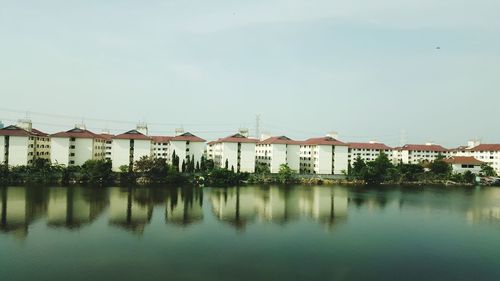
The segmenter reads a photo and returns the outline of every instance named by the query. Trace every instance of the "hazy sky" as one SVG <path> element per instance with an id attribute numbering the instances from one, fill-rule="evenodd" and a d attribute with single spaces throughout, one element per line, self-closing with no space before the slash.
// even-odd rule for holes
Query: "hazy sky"
<path id="1" fill-rule="evenodd" d="M 407 143 L 433 141 L 449 146 L 464 144 L 468 138 L 478 137 L 487 142 L 500 142 L 500 16 L 500 0 L 263 0 L 241 1 L 205 0 L 201 1 L 51 0 L 0 0 L 0 120 L 8 124 L 28 112 L 36 127 L 52 132 L 69 129 L 82 118 L 88 127 L 98 132 L 105 126 L 115 132 L 133 128 L 136 121 L 147 121 L 153 134 L 172 134 L 174 128 L 180 126 L 207 139 L 225 136 L 241 127 L 255 131 L 255 114 L 261 114 L 262 131 L 302 139 L 336 131 L 343 141 L 365 141 L 376 139 L 395 145 L 399 145 L 401 132 L 405 129 Z"/>

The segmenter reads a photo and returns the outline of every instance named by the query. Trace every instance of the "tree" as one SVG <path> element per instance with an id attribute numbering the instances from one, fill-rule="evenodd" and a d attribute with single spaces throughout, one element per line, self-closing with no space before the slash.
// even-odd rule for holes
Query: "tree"
<path id="1" fill-rule="evenodd" d="M 452 171 L 452 170 L 451 166 L 438 156 L 434 162 L 430 163 L 429 167 L 432 173 L 439 177 L 444 178 L 450 175 Z"/>
<path id="2" fill-rule="evenodd" d="M 382 183 L 388 180 L 390 180 L 389 175 L 389 171 L 394 168 L 393 164 L 385 153 L 380 153 L 380 155 L 373 161 L 367 163 L 366 167 L 364 167 L 361 173 L 363 180 L 368 184 L 377 185 Z"/>
<path id="3" fill-rule="evenodd" d="M 198 172 L 196 173 L 200 172 L 200 162 L 197 161 L 196 164 L 195 168 L 195 172 Z"/>
<path id="4" fill-rule="evenodd" d="M 226 170 L 229 169 L 229 164 L 228 159 L 226 159 L 225 164 L 225 168 Z"/>
<path id="5" fill-rule="evenodd" d="M 280 182 L 285 184 L 287 183 L 291 183 L 295 180 L 295 176 L 296 172 L 291 169 L 288 165 L 289 164 L 281 164 L 280 167 L 278 174 L 278 178 Z"/>
<path id="6" fill-rule="evenodd" d="M 140 174 L 140 176 L 146 179 L 152 183 L 160 183 L 165 182 L 168 175 L 169 167 L 164 158 L 156 158 L 144 156 L 140 160 L 136 161 L 135 166 L 136 172 Z"/>
<path id="7" fill-rule="evenodd" d="M 353 161 L 352 167 L 349 174 L 355 178 L 357 178 L 361 177 L 363 169 L 365 169 L 366 165 L 366 164 L 362 158 L 358 155 L 354 162 Z"/>
<path id="8" fill-rule="evenodd" d="M 266 175 L 270 174 L 270 170 L 268 165 L 264 163 L 256 163 L 255 173 L 261 175 Z"/>
<path id="9" fill-rule="evenodd" d="M 231 168 L 231 172 L 234 173 L 235 172 L 234 167 L 234 165 L 232 165 Z"/>
<path id="10" fill-rule="evenodd" d="M 399 163 L 398 168 L 402 176 L 404 181 L 411 182 L 417 181 L 421 175 L 425 172 L 424 167 L 418 164 L 400 164 Z"/>
<path id="11" fill-rule="evenodd" d="M 497 174 L 493 168 L 489 164 L 485 163 L 481 165 L 481 174 L 484 176 L 488 177 L 492 177 L 497 176 Z"/>
<path id="12" fill-rule="evenodd" d="M 468 183 L 475 183 L 475 178 L 476 178 L 475 174 L 474 174 L 470 171 L 466 171 L 463 176 L 465 182 Z"/>
<path id="13" fill-rule="evenodd" d="M 184 173 L 186 172 L 186 165 L 185 160 L 182 161 L 181 172 Z"/>
<path id="14" fill-rule="evenodd" d="M 113 178 L 112 166 L 111 161 L 107 160 L 87 160 L 82 166 L 81 173 L 82 171 L 82 181 L 87 183 L 98 184 L 108 184 L 112 182 Z"/>

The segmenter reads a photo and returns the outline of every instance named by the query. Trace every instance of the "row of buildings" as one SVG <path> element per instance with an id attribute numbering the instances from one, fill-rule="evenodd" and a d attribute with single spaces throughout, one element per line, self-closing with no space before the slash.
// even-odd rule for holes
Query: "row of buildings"
<path id="1" fill-rule="evenodd" d="M 281 165 L 286 164 L 292 169 L 302 174 L 343 175 L 348 171 L 348 167 L 359 157 L 365 161 L 373 161 L 383 152 L 395 163 L 415 164 L 423 162 L 431 162 L 441 155 L 447 157 L 447 161 L 453 165 L 455 172 L 471 171 L 476 173 L 483 163 L 488 163 L 500 174 L 500 144 L 482 144 L 477 141 L 471 141 L 467 145 L 452 149 L 448 149 L 436 144 L 410 144 L 394 148 L 375 141 L 365 143 L 340 141 L 337 135 L 332 133 L 322 137 L 308 139 L 304 141 L 293 140 L 285 136 L 262 136 L 258 139 L 249 137 L 248 130 L 243 130 L 233 135 L 210 142 L 183 130 L 176 130 L 175 136 L 158 136 L 150 135 L 146 124 L 138 124 L 135 129 L 114 136 L 106 132 L 98 134 L 87 130 L 84 125 L 77 125 L 71 130 L 50 134 L 45 133 L 33 128 L 30 120 L 19 120 L 18 124 L 0 128 L 0 162 L 11 166 L 28 165 L 36 158 L 48 159 L 54 164 L 67 166 L 82 165 L 88 160 L 97 160 L 108 159 L 112 161 L 113 171 L 119 171 L 125 167 L 133 167 L 134 163 L 142 157 L 165 158 L 168 164 L 173 162 L 173 155 L 177 156 L 180 162 L 189 160 L 200 164 L 202 157 L 213 160 L 216 167 L 232 169 L 236 171 L 254 173 L 257 164 L 267 165 L 272 173 L 278 173 Z"/>

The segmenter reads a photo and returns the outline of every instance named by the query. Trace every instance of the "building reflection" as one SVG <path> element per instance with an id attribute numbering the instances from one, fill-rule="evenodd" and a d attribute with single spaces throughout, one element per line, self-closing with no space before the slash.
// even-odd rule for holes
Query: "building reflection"
<path id="1" fill-rule="evenodd" d="M 178 188 L 176 189 L 171 189 L 166 198 L 165 213 L 165 219 L 167 223 L 170 223 L 185 226 L 195 223 L 201 222 L 203 219 L 203 190 L 199 188 Z"/>
<path id="2" fill-rule="evenodd" d="M 47 225 L 50 227 L 61 227 L 69 229 L 77 229 L 87 224 L 91 223 L 104 211 L 107 206 L 107 198 L 105 190 L 74 188 L 53 188 L 49 190 L 49 195 L 47 217 Z"/>
<path id="3" fill-rule="evenodd" d="M 256 196 L 255 188 L 243 188 L 237 187 L 235 188 L 216 189 L 211 191 L 211 198 L 212 210 L 216 218 L 233 226 L 238 229 L 244 229 L 249 222 L 255 219 L 257 212 L 257 208 L 255 200 Z"/>
<path id="4" fill-rule="evenodd" d="M 323 187 L 299 188 L 285 188 L 279 187 L 257 188 L 245 188 L 219 189 L 211 190 L 211 196 L 212 210 L 215 216 L 221 221 L 226 222 L 239 229 L 244 229 L 247 224 L 255 220 L 284 224 L 302 217 L 308 217 L 324 225 L 330 227 L 343 220 L 347 217 L 348 198 L 347 191 L 340 189 L 335 189 Z"/>
<path id="5" fill-rule="evenodd" d="M 150 201 L 149 191 L 151 190 L 142 188 L 138 189 L 128 188 L 130 189 L 113 189 L 110 191 L 109 218 L 109 223 L 112 225 L 117 226 L 137 234 L 141 234 L 144 232 L 145 226 L 150 223 L 153 212 L 154 203 Z"/>
<path id="6" fill-rule="evenodd" d="M 23 239 L 27 236 L 29 225 L 38 218 L 43 216 L 47 209 L 47 203 L 45 194 L 45 190 L 39 189 L 30 189 L 22 187 L 6 187 L 0 189 L 0 231 L 10 233 L 18 238 Z"/>

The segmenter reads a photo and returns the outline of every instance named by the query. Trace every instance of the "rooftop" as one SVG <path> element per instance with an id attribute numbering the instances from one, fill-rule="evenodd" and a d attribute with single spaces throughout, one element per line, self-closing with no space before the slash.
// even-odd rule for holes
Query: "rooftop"
<path id="1" fill-rule="evenodd" d="M 75 128 L 65 132 L 60 132 L 50 135 L 50 137 L 59 138 L 82 138 L 101 139 L 105 139 L 103 136 L 99 135 L 85 129 Z"/>
<path id="2" fill-rule="evenodd" d="M 259 144 L 283 144 L 298 145 L 302 143 L 303 142 L 293 140 L 285 136 L 279 136 L 275 137 L 271 137 L 259 142 Z"/>
<path id="3" fill-rule="evenodd" d="M 143 134 L 136 130 L 132 130 L 125 132 L 125 133 L 114 136 L 113 139 L 121 139 L 138 140 L 151 140 L 151 138 Z"/>
<path id="4" fill-rule="evenodd" d="M 349 145 L 336 139 L 328 136 L 324 137 L 316 138 L 311 138 L 301 143 L 304 145 L 324 145 L 343 146 L 347 146 Z"/>
<path id="5" fill-rule="evenodd" d="M 446 161 L 444 162 L 451 164 L 455 164 L 474 165 L 481 165 L 485 163 L 481 161 L 474 158 L 475 157 L 470 157 L 454 156 L 456 157 L 451 157 L 443 160 Z"/>

